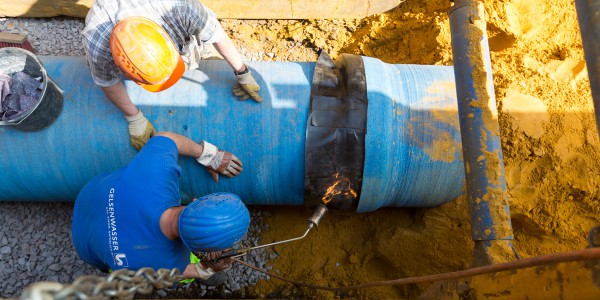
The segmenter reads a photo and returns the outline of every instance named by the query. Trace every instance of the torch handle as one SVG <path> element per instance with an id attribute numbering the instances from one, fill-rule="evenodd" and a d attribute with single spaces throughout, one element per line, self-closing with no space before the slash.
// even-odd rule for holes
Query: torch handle
<path id="1" fill-rule="evenodd" d="M 227 258 L 233 257 L 239 255 L 245 254 L 245 251 L 235 250 L 231 250 L 224 253 L 219 257 L 216 259 L 215 259 L 216 261 Z"/>
<path id="2" fill-rule="evenodd" d="M 323 205 L 319 205 L 315 210 L 312 216 L 308 220 L 309 225 L 308 228 L 303 235 L 298 237 L 282 241 L 275 242 L 263 245 L 236 250 L 233 250 L 223 253 L 216 261 L 227 258 L 234 257 L 238 257 L 246 255 L 251 250 L 267 247 L 298 240 L 303 239 L 308 233 L 312 229 L 318 225 L 323 217 L 327 211 L 327 207 Z"/>

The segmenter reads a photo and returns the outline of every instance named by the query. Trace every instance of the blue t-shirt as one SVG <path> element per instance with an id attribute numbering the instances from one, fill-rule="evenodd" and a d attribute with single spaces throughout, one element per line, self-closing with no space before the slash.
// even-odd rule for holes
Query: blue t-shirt
<path id="1" fill-rule="evenodd" d="M 110 268 L 114 270 L 124 268 L 135 270 L 145 267 L 160 268 L 178 268 L 182 273 L 190 262 L 190 251 L 179 239 L 169 240 L 161 231 L 159 221 L 163 212 L 169 208 L 180 205 L 179 180 L 181 169 L 177 163 L 178 151 L 175 142 L 166 137 L 156 136 L 150 140 L 127 166 L 112 173 L 107 173 L 96 176 L 80 191 L 75 204 L 72 226 L 72 237 L 75 249 L 82 260 L 100 269 Z"/>

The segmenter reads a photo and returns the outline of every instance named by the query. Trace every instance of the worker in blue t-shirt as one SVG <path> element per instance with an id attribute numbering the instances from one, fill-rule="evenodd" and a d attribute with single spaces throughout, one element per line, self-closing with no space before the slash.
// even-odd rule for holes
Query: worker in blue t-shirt
<path id="1" fill-rule="evenodd" d="M 181 169 L 177 163 L 178 154 L 194 157 L 201 164 L 207 167 L 214 180 L 218 182 L 219 174 L 232 178 L 242 172 L 242 163 L 236 156 L 205 141 L 199 144 L 181 135 L 167 132 L 160 132 L 148 142 L 128 165 L 112 173 L 107 173 L 96 176 L 80 191 L 75 204 L 72 226 L 72 237 L 75 249 L 82 260 L 102 270 L 123 268 L 137 270 L 144 267 L 158 268 L 178 268 L 186 278 L 198 278 L 207 279 L 216 273 L 231 266 L 231 259 L 223 259 L 216 262 L 210 260 L 219 256 L 222 250 L 229 248 L 241 239 L 247 232 L 250 220 L 248 209 L 236 194 L 224 193 L 215 193 L 196 199 L 185 207 L 180 205 L 179 180 Z M 208 252 L 208 259 L 198 263 L 190 263 L 190 252 Z"/>

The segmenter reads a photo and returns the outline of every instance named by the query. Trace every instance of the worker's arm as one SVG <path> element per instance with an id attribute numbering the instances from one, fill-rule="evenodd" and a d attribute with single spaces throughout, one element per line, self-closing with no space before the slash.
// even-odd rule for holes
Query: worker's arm
<path id="1" fill-rule="evenodd" d="M 122 81 L 119 81 L 118 83 L 112 86 L 106 87 L 101 87 L 101 88 L 110 101 L 122 111 L 125 116 L 135 116 L 138 112 L 138 108 L 134 105 L 129 96 Z"/>
<path id="2" fill-rule="evenodd" d="M 171 132 L 162 131 L 158 132 L 157 136 L 163 136 L 168 138 L 174 141 L 178 149 L 179 155 L 188 156 L 195 158 L 200 157 L 204 149 L 203 145 L 199 144 L 188 138 L 182 135 Z"/>
<path id="3" fill-rule="evenodd" d="M 234 87 L 233 91 L 239 100 L 245 100 L 251 98 L 257 102 L 262 102 L 262 99 L 258 92 L 261 88 L 253 77 L 251 72 L 243 62 L 241 56 L 237 50 L 233 43 L 227 35 L 223 32 L 223 37 L 217 42 L 213 44 L 215 48 L 230 65 L 233 69 L 238 82 L 238 84 Z"/>
<path id="4" fill-rule="evenodd" d="M 199 1 L 190 1 L 187 9 L 180 14 L 180 18 L 190 21 L 186 23 L 193 26 L 188 32 L 193 32 L 196 38 L 190 40 L 197 40 L 198 45 L 205 44 L 212 44 L 220 55 L 226 60 L 233 69 L 238 82 L 234 87 L 233 91 L 239 100 L 245 100 L 251 98 L 257 102 L 261 102 L 262 98 L 258 94 L 260 88 L 243 62 L 242 57 L 234 45 L 221 26 L 213 11 L 208 8 Z M 195 47 L 194 42 L 184 46 L 182 54 L 185 53 L 184 58 L 189 67 L 196 68 L 199 57 L 195 57 L 194 52 L 190 50 Z"/>
<path id="5" fill-rule="evenodd" d="M 153 126 L 138 108 L 133 103 L 129 97 L 124 85 L 120 80 L 116 85 L 101 88 L 110 101 L 122 111 L 128 123 L 128 127 L 129 131 L 131 144 L 138 150 L 140 150 L 156 132 Z"/>
<path id="6" fill-rule="evenodd" d="M 234 70 L 236 72 L 240 72 L 244 70 L 246 66 L 243 62 L 240 54 L 237 50 L 230 38 L 225 34 L 223 34 L 223 37 L 217 42 L 213 44 L 216 50 L 218 51 Z"/>
<path id="7" fill-rule="evenodd" d="M 214 181 L 218 183 L 218 173 L 226 176 L 230 178 L 237 176 L 243 170 L 241 161 L 234 155 L 228 152 L 219 149 L 215 146 L 206 141 L 204 141 L 200 144 L 182 135 L 170 132 L 160 132 L 156 135 L 166 137 L 174 141 L 180 155 L 189 156 L 194 158 L 202 165 L 206 166 Z"/>

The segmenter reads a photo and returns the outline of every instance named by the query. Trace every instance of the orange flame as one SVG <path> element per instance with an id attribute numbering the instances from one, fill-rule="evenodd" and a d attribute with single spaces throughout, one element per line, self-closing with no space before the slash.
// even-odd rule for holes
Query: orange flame
<path id="1" fill-rule="evenodd" d="M 356 199 L 357 193 L 351 188 L 350 179 L 343 177 L 340 179 L 339 173 L 336 173 L 335 176 L 336 181 L 329 187 L 328 187 L 326 192 L 321 201 L 326 205 L 336 196 L 340 195 L 345 196 L 351 196 Z"/>

